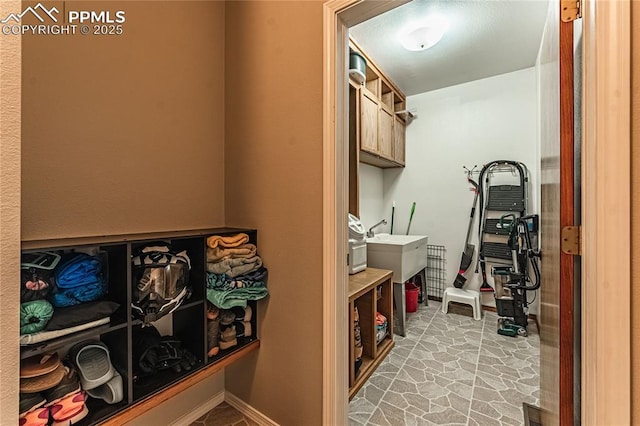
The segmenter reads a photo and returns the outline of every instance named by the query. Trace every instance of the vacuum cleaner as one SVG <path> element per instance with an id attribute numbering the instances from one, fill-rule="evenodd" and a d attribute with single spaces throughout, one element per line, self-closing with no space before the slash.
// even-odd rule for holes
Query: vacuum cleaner
<path id="1" fill-rule="evenodd" d="M 498 318 L 497 332 L 502 335 L 514 337 L 519 336 L 527 336 L 528 314 L 528 292 L 534 292 L 540 288 L 540 274 L 539 261 L 541 257 L 538 244 L 539 222 L 539 215 L 532 215 L 517 217 L 513 214 L 507 214 L 500 218 L 501 225 L 510 229 L 509 242 L 513 258 L 513 266 L 494 266 L 492 270 L 495 288 L 494 294 Z M 532 278 L 530 271 L 534 272 Z"/>

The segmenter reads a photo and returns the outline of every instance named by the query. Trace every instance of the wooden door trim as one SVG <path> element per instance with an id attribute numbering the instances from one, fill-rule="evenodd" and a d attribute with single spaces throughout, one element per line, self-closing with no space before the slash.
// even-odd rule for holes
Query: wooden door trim
<path id="1" fill-rule="evenodd" d="M 348 384 L 348 367 L 346 362 L 348 355 L 348 330 L 344 325 L 348 323 L 347 294 L 348 273 L 346 264 L 347 248 L 348 172 L 348 125 L 346 114 L 348 103 L 348 78 L 345 64 L 347 56 L 349 27 L 404 4 L 410 0 L 378 1 L 350 0 L 328 0 L 323 5 L 323 214 L 323 383 L 322 424 L 347 424 Z"/>
<path id="2" fill-rule="evenodd" d="M 631 391 L 630 300 L 631 292 L 630 267 L 630 140 L 630 2 L 585 0 L 583 19 L 583 90 L 582 215 L 582 387 L 581 420 L 584 425 L 631 425 Z"/>
<path id="3" fill-rule="evenodd" d="M 348 205 L 348 151 L 348 142 L 348 120 L 344 120 L 345 102 L 346 81 L 344 73 L 339 70 L 344 67 L 347 53 L 343 45 L 348 32 L 345 23 L 339 18 L 338 13 L 353 4 L 353 0 L 331 0 L 323 5 L 323 221 L 323 351 L 322 424 L 344 424 L 347 418 L 348 364 L 344 361 L 348 359 L 347 330 L 344 325 L 348 323 L 347 300 L 347 285 L 341 282 L 348 273 L 345 262 L 347 253 L 346 212 Z"/>
<path id="4" fill-rule="evenodd" d="M 560 22 L 559 29 L 559 46 L 560 130 L 560 228 L 575 225 L 574 192 L 574 55 L 574 22 Z M 559 319 L 559 396 L 561 403 L 559 407 L 559 419 L 560 425 L 573 425 L 574 408 L 574 259 L 572 255 L 560 252 Z M 559 234 L 556 238 L 560 239 Z"/>
<path id="5" fill-rule="evenodd" d="M 583 424 L 630 424 L 630 264 L 630 243 L 628 239 L 630 218 L 630 175 L 628 162 L 630 149 L 629 122 L 629 87 L 630 33 L 629 2 L 600 2 L 584 0 L 583 29 L 584 59 L 583 83 L 582 236 L 583 243 L 582 292 L 582 391 L 581 406 Z M 346 250 L 336 237 L 338 226 L 336 219 L 341 197 L 337 169 L 345 163 L 336 147 L 339 127 L 344 119 L 336 108 L 336 99 L 343 99 L 338 67 L 335 62 L 336 55 L 344 53 L 335 36 L 356 20 L 364 20 L 383 12 L 382 7 L 391 8 L 390 2 L 363 2 L 359 0 L 332 0 L 324 4 L 324 100 L 323 221 L 323 269 L 324 273 L 323 310 L 325 328 L 323 334 L 323 424 L 344 424 L 346 420 L 346 364 L 346 332 L 339 322 L 346 318 L 346 304 L 338 303 L 340 290 L 339 280 L 344 279 L 335 268 L 346 255 Z M 627 302 L 611 304 L 611 300 Z"/>

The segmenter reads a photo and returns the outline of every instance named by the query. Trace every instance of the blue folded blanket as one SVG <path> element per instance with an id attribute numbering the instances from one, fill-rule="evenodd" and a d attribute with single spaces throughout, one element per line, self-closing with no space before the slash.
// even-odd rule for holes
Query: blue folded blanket
<path id="1" fill-rule="evenodd" d="M 56 283 L 56 291 L 48 298 L 55 307 L 65 307 L 96 300 L 104 296 L 107 292 L 107 284 L 105 275 L 103 274 L 101 261 L 96 257 L 83 253 L 74 253 L 65 257 L 55 271 Z"/>
<path id="2" fill-rule="evenodd" d="M 94 283 L 101 278 L 102 266 L 100 260 L 95 257 L 82 253 L 77 253 L 66 259 L 55 269 L 56 283 L 59 288 L 71 288 L 81 286 L 88 284 Z"/>

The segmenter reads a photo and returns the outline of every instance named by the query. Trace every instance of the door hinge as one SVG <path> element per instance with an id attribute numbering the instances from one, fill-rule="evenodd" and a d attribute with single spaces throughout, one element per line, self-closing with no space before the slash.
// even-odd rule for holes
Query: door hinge
<path id="1" fill-rule="evenodd" d="M 576 256 L 581 255 L 581 226 L 566 226 L 562 228 L 561 235 L 561 249 L 563 253 Z"/>
<path id="2" fill-rule="evenodd" d="M 561 20 L 564 22 L 571 22 L 582 17 L 582 0 L 560 0 L 561 14 Z"/>

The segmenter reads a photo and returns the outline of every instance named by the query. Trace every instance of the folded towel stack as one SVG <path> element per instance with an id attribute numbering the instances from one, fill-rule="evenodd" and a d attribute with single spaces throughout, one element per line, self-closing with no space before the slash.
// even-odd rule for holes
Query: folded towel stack
<path id="1" fill-rule="evenodd" d="M 267 278 L 267 269 L 263 267 L 262 259 L 257 255 L 257 250 L 254 244 L 248 243 L 249 239 L 248 235 L 242 233 L 230 236 L 212 236 L 207 239 L 207 297 L 209 301 L 219 308 L 228 309 L 236 306 L 247 307 L 247 300 L 257 300 L 265 297 L 269 294 L 266 288 Z"/>

